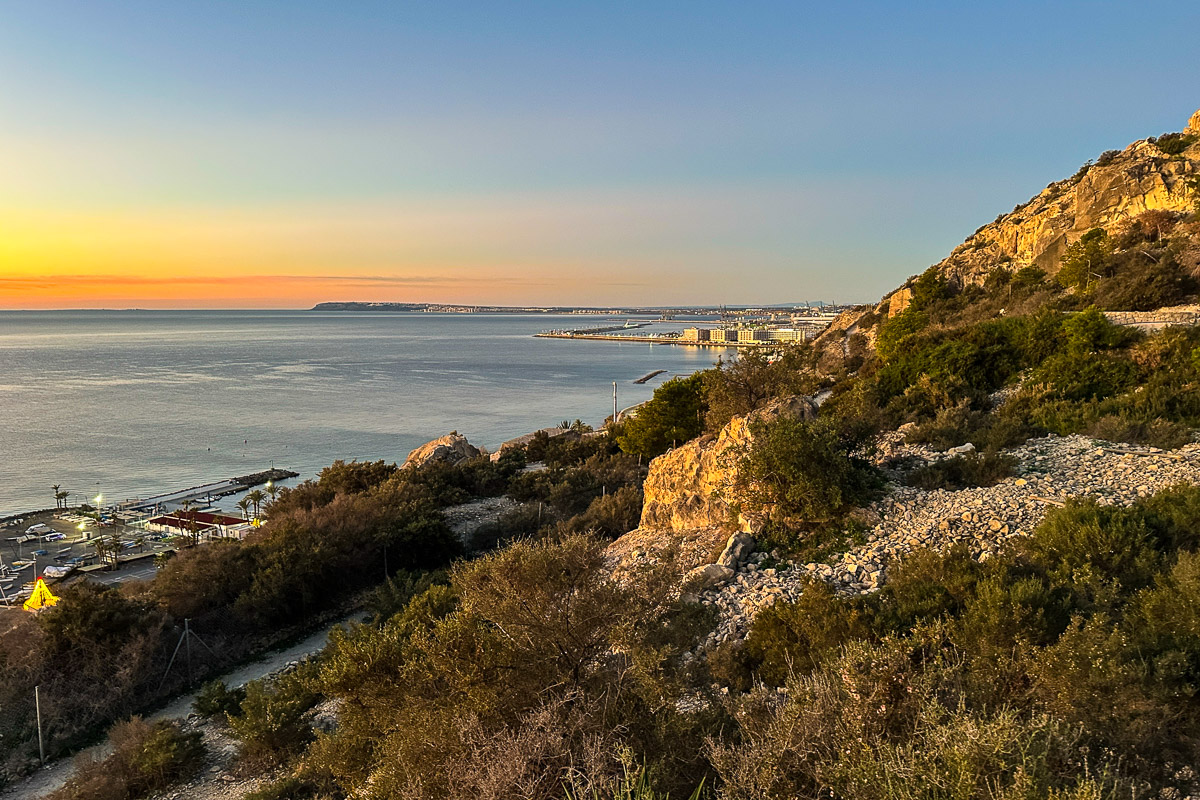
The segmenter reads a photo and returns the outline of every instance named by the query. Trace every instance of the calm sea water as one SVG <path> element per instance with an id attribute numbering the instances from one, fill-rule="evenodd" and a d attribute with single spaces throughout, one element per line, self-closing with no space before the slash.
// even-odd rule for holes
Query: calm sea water
<path id="1" fill-rule="evenodd" d="M 0 312 L 0 515 L 53 505 L 51 484 L 72 492 L 72 503 L 101 491 L 108 500 L 150 495 L 278 466 L 309 476 L 336 459 L 401 461 L 413 447 L 455 429 L 483 447 L 568 419 L 598 424 L 611 412 L 613 380 L 622 409 L 649 397 L 662 379 L 708 367 L 717 352 L 663 345 L 536 339 L 531 335 L 544 328 L 599 325 L 603 318 L 507 315 L 365 314 L 334 312 L 69 312 Z M 668 373 L 641 387 L 631 382 L 656 368 Z"/>

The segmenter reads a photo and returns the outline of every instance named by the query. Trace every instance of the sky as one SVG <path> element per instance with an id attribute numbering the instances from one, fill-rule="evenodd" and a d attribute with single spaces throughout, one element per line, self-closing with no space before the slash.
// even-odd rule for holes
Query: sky
<path id="1" fill-rule="evenodd" d="M 0 1 L 0 308 L 293 308 L 349 300 L 491 304 L 625 305 L 871 301 L 943 257 L 972 231 L 1108 149 L 1184 126 L 1200 99 L 1200 3 L 1163 0 L 1153 5 L 1101 2 L 606 2 L 231 2 Z"/>

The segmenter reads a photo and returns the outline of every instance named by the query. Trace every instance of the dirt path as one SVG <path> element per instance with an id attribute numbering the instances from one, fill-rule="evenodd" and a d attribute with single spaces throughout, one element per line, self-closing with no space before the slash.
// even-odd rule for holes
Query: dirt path
<path id="1" fill-rule="evenodd" d="M 361 611 L 286 648 L 266 653 L 258 660 L 242 665 L 218 677 L 232 688 L 278 671 L 293 662 L 320 651 L 328 641 L 329 633 L 334 627 L 343 627 L 362 616 Z M 73 758 L 62 758 L 51 762 L 35 773 L 4 788 L 0 793 L 0 798 L 7 799 L 33 800 L 43 797 L 61 787 L 73 773 L 74 762 Z M 159 711 L 150 715 L 150 719 L 186 718 L 196 697 L 194 692 L 179 697 Z M 105 741 L 84 750 L 81 754 L 104 756 L 109 744 Z"/>

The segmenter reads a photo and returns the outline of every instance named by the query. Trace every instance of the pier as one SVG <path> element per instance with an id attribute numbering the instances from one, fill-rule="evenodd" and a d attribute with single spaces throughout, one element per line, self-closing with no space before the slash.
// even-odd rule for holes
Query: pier
<path id="1" fill-rule="evenodd" d="M 204 501 L 210 504 L 212 500 L 235 494 L 256 486 L 297 477 L 298 473 L 292 471 L 272 468 L 272 469 L 252 474 L 164 493 L 146 498 L 136 498 L 128 499 L 118 504 L 118 510 L 134 512 L 145 511 L 166 504 L 180 505 L 185 502 Z"/>
<path id="2" fill-rule="evenodd" d="M 633 383 L 641 385 L 646 383 L 658 375 L 663 374 L 666 370 L 659 369 L 653 371 L 642 377 L 633 381 Z"/>

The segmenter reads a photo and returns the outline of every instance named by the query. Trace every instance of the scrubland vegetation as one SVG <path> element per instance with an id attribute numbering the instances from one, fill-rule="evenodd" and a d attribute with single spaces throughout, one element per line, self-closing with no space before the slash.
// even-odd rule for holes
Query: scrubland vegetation
<path id="1" fill-rule="evenodd" d="M 234 691 L 213 683 L 202 692 L 196 710 L 229 726 L 248 768 L 278 768 L 285 776 L 254 797 L 459 799 L 716 798 L 1071 799 L 1178 797 L 1199 791 L 1200 681 L 1200 488 L 1181 487 L 1121 509 L 1078 500 L 1050 513 L 1036 531 L 982 562 L 967 551 L 920 552 L 889 568 L 882 590 L 846 598 L 821 581 L 759 613 L 746 640 L 706 647 L 716 611 L 679 594 L 670 559 L 617 575 L 604 555 L 607 542 L 638 525 L 647 460 L 697 436 L 714 436 L 731 420 L 789 395 L 822 393 L 816 420 L 777 419 L 752 425 L 754 445 L 737 463 L 742 503 L 768 511 L 764 538 L 783 555 L 834 541 L 848 513 L 884 490 L 882 476 L 865 458 L 877 433 L 902 429 L 908 441 L 943 450 L 970 442 L 976 451 L 901 473 L 910 486 L 951 490 L 1003 481 L 1015 466 L 1003 450 L 1036 435 L 1074 433 L 1169 448 L 1189 441 L 1200 424 L 1200 330 L 1180 327 L 1148 335 L 1109 323 L 1102 311 L 1151 309 L 1195 300 L 1196 215 L 1150 212 L 1113 234 L 1092 232 L 1066 250 L 1059 274 L 998 266 L 983 286 L 955 287 L 933 270 L 915 278 L 906 308 L 865 314 L 844 347 L 794 346 L 774 356 L 752 351 L 698 375 L 665 383 L 636 417 L 602 436 L 539 437 L 523 452 L 413 470 L 386 464 L 336 464 L 271 504 L 266 527 L 245 542 L 213 544 L 181 552 L 152 583 L 115 590 L 82 584 L 65 591 L 60 606 L 0 637 L 0 707 L 19 707 L 36 683 L 51 697 L 51 739 L 60 750 L 181 686 L 180 675 L 155 688 L 185 617 L 227 662 L 314 618 L 362 605 L 370 620 L 337 635 L 320 659 L 287 676 Z M 93 792 L 88 769 L 60 797 L 133 797 L 187 772 L 192 745 L 170 728 L 127 722 L 114 758 L 126 795 Z M 465 499 L 503 494 L 520 503 L 462 543 L 447 527 L 441 510 Z M 337 727 L 316 729 L 312 708 L 332 701 Z M 28 714 L 0 742 L 30 741 Z M 29 757 L 28 746 L 9 749 L 10 769 Z"/>
<path id="2" fill-rule="evenodd" d="M 431 586 L 396 615 L 338 636 L 314 671 L 270 691 L 252 688 L 240 716 L 230 716 L 252 759 L 292 757 L 291 796 L 440 798 L 687 797 L 703 782 L 723 798 L 928 797 L 1135 797 L 1193 784 L 1200 710 L 1192 700 L 1200 673 L 1200 489 L 1187 486 L 1123 509 L 1078 502 L 1051 514 L 1033 536 L 983 564 L 961 551 L 917 554 L 896 569 L 880 593 L 844 599 L 817 582 L 795 604 L 779 603 L 760 614 L 745 644 L 685 659 L 714 621 L 706 608 L 672 599 L 667 578 L 652 569 L 619 582 L 604 565 L 602 540 L 585 534 L 522 542 L 452 570 L 448 584 Z M 316 734 L 294 723 L 319 695 L 337 700 L 340 713 L 335 731 Z M 260 711 L 272 698 L 293 713 Z M 633 773 L 641 794 L 620 794 Z"/>

